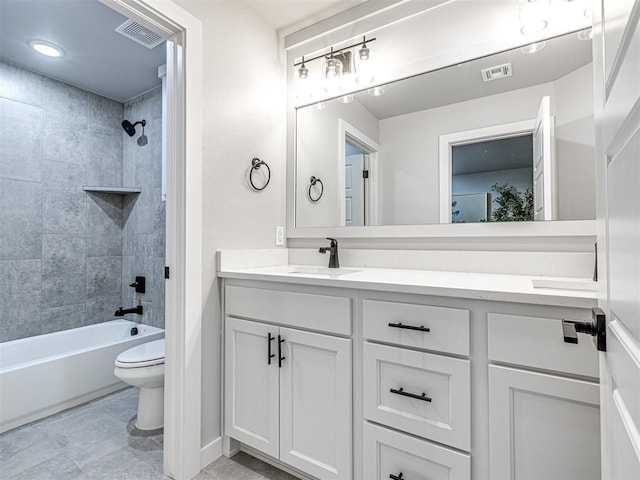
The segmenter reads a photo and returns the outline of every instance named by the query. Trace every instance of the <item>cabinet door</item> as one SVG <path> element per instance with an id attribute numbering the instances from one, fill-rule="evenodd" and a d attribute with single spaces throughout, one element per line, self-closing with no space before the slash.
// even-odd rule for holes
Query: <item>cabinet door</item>
<path id="1" fill-rule="evenodd" d="M 351 340 L 285 328 L 281 328 L 283 362 L 280 374 L 280 414 L 281 424 L 280 447 L 280 460 L 319 479 L 335 479 L 346 480 L 352 478 L 351 445 L 352 438 L 351 391 Z"/>
<path id="2" fill-rule="evenodd" d="M 277 347 L 278 327 L 250 321 L 227 318 L 225 324 L 225 434 L 260 451 L 277 458 L 279 453 L 279 372 L 277 356 Z M 269 365 L 269 334 L 273 339 L 271 343 L 271 351 L 275 354 Z"/>
<path id="3" fill-rule="evenodd" d="M 586 480 L 600 478 L 600 445 L 599 386 L 595 383 L 497 366 L 489 366 L 490 408 L 490 477 L 495 480 L 504 479 Z"/>

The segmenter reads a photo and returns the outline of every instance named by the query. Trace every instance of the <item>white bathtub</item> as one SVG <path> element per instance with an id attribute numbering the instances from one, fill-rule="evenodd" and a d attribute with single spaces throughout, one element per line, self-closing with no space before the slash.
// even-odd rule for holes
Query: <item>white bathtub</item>
<path id="1" fill-rule="evenodd" d="M 0 343 L 0 433 L 80 404 L 125 387 L 113 374 L 115 360 L 119 353 L 141 343 L 164 338 L 164 330 L 123 320 L 115 320 L 89 326 Z M 131 336 L 132 327 L 138 327 L 138 335 Z"/>

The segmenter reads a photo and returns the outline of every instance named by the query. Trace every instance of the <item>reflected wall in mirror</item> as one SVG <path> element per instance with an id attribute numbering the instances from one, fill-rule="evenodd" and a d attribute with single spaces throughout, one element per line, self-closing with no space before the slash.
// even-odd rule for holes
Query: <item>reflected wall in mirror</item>
<path id="1" fill-rule="evenodd" d="M 595 173 L 591 42 L 578 39 L 576 32 L 548 40 L 543 48 L 528 54 L 519 48 L 388 84 L 380 91 L 367 91 L 300 108 L 296 112 L 296 227 L 384 225 L 421 225 L 439 223 L 455 223 L 595 219 Z M 307 197 L 308 182 L 311 176 L 323 178 L 324 194 L 320 202 L 310 202 Z"/>

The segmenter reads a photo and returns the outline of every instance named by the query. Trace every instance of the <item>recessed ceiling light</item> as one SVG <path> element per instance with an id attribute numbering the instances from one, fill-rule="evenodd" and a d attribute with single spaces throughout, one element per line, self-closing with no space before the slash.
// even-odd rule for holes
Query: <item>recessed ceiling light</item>
<path id="1" fill-rule="evenodd" d="M 546 43 L 545 41 L 540 41 L 542 42 L 537 42 L 521 47 L 521 53 L 526 54 L 532 54 L 537 52 L 541 50 L 545 47 Z"/>
<path id="2" fill-rule="evenodd" d="M 64 55 L 63 50 L 55 45 L 48 42 L 38 41 L 33 41 L 29 44 L 35 51 L 43 55 L 56 58 Z"/>

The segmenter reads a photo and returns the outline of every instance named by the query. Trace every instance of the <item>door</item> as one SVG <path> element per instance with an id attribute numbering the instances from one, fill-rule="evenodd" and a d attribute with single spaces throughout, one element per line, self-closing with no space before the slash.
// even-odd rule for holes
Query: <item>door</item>
<path id="1" fill-rule="evenodd" d="M 345 156 L 345 225 L 365 226 L 365 193 L 363 172 L 365 168 L 365 154 L 354 154 Z"/>
<path id="2" fill-rule="evenodd" d="M 541 479 L 550 480 L 595 480 L 600 478 L 599 388 L 597 383 L 560 377 L 553 375 L 491 365 L 489 369 L 490 467 L 490 478 L 496 480 L 504 479 L 519 480 Z"/>
<path id="3" fill-rule="evenodd" d="M 277 350 L 278 327 L 251 321 L 246 321 L 227 317 L 225 327 L 225 434 L 260 451 L 277 458 L 279 453 L 279 374 Z"/>
<path id="4" fill-rule="evenodd" d="M 602 419 L 602 435 L 603 477 L 615 479 L 640 479 L 640 0 L 596 1 L 600 8 L 594 8 L 594 59 L 596 103 L 595 107 L 598 196 L 598 239 L 601 287 L 599 293 L 599 304 L 607 314 L 607 352 L 600 355 Z"/>
<path id="5" fill-rule="evenodd" d="M 346 480 L 352 478 L 351 463 L 352 422 L 351 411 L 351 340 L 291 329 L 281 328 L 281 335 L 284 340 L 283 349 L 284 358 L 280 372 L 280 417 L 281 421 L 280 444 L 280 460 L 321 480 L 328 479 Z"/>
<path id="6" fill-rule="evenodd" d="M 554 151 L 553 120 L 551 116 L 550 97 L 546 96 L 541 101 L 533 132 L 533 149 L 534 179 L 533 183 L 534 203 L 534 220 L 554 220 L 556 216 L 556 185 Z"/>

